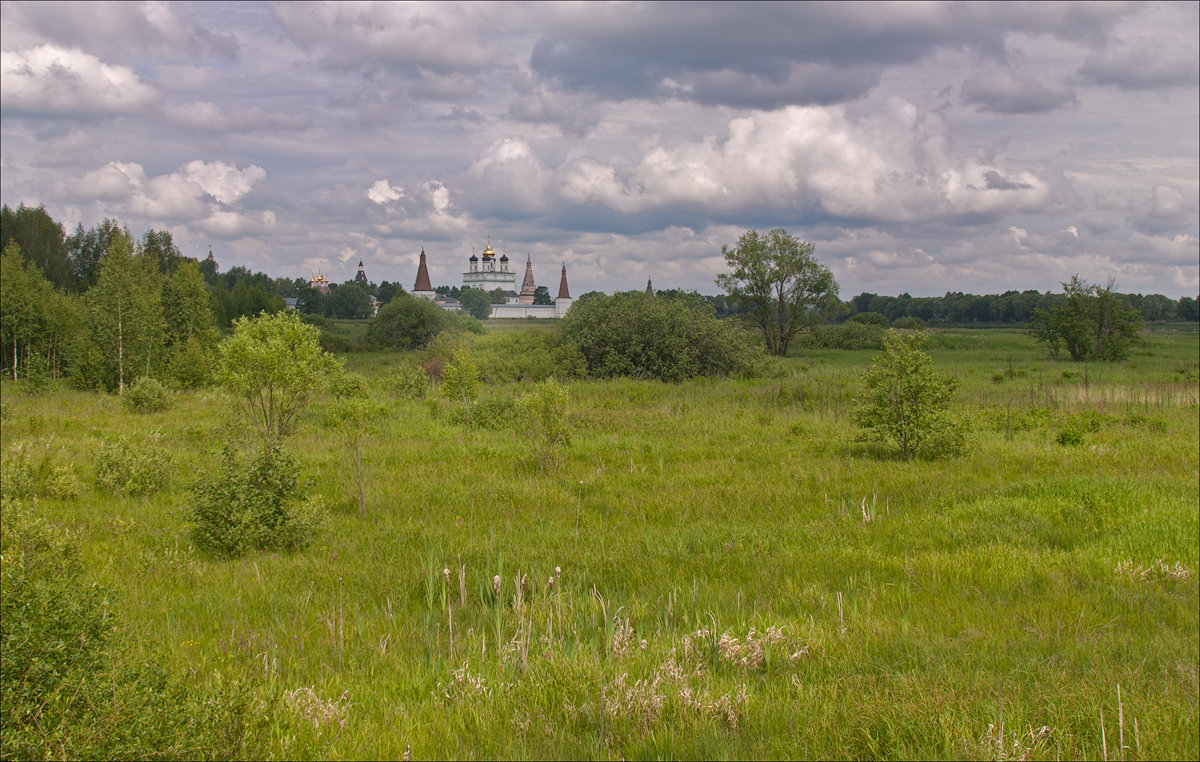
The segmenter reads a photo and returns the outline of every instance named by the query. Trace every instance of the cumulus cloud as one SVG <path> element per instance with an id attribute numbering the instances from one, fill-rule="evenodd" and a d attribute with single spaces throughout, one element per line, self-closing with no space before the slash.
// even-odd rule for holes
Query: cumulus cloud
<path id="1" fill-rule="evenodd" d="M 977 106 L 979 111 L 1001 114 L 1021 114 L 1046 112 L 1077 104 L 1077 98 L 1073 88 L 1066 83 L 1052 81 L 1048 77 L 1005 70 L 990 70 L 967 79 L 962 85 L 962 97 L 965 102 Z"/>
<path id="2" fill-rule="evenodd" d="M 131 215 L 152 220 L 183 220 L 215 233 L 227 235 L 269 228 L 274 225 L 274 215 L 270 212 L 249 214 L 229 208 L 252 190 L 253 186 L 266 178 L 266 171 L 254 164 L 242 169 L 220 161 L 210 163 L 196 160 L 167 175 L 147 176 L 143 166 L 135 162 L 111 162 L 66 185 L 62 191 L 69 196 L 81 200 L 102 200 L 114 216 Z"/>
<path id="3" fill-rule="evenodd" d="M 371 201 L 377 204 L 382 205 L 399 200 L 404 197 L 404 193 L 401 188 L 391 186 L 386 179 L 379 179 L 368 190 L 366 194 Z"/>
<path id="4" fill-rule="evenodd" d="M 158 99 L 158 91 L 142 82 L 135 70 L 125 66 L 110 65 L 83 51 L 46 44 L 26 50 L 0 52 L 0 99 L 5 109 L 28 115 L 73 116 L 128 114 L 142 111 Z"/>

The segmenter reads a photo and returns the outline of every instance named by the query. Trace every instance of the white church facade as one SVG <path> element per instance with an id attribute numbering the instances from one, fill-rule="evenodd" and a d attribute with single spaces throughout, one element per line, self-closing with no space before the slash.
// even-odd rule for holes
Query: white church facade
<path id="1" fill-rule="evenodd" d="M 523 318 L 556 319 L 564 317 L 573 302 L 569 293 L 565 264 L 562 268 L 558 293 L 552 305 L 534 305 L 537 286 L 533 275 L 531 259 L 528 255 L 521 289 L 517 292 L 515 273 L 509 269 L 509 259 L 504 252 L 498 259 L 489 239 L 484 249 L 477 257 L 473 251 L 468 263 L 468 270 L 462 274 L 462 287 L 480 289 L 490 293 L 499 289 L 505 294 L 506 303 L 492 305 L 491 318 Z M 458 301 L 437 297 L 429 277 L 425 252 L 421 250 L 418 271 L 412 294 L 435 302 L 445 309 L 453 311 L 459 309 Z"/>

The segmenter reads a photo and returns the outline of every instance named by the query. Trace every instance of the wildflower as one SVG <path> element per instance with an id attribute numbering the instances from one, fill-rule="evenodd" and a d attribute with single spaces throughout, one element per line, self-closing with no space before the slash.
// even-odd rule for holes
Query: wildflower
<path id="1" fill-rule="evenodd" d="M 451 580 L 450 570 L 448 568 L 444 568 L 443 573 L 446 585 L 449 585 Z"/>
<path id="2" fill-rule="evenodd" d="M 555 580 L 554 576 L 550 576 L 548 580 L 548 586 L 549 590 L 553 590 Z"/>
<path id="3" fill-rule="evenodd" d="M 555 568 L 555 576 L 561 576 L 561 569 L 558 565 Z"/>
<path id="4" fill-rule="evenodd" d="M 499 593 L 501 585 L 501 579 L 499 575 L 495 575 L 493 578 L 493 588 L 494 592 Z"/>

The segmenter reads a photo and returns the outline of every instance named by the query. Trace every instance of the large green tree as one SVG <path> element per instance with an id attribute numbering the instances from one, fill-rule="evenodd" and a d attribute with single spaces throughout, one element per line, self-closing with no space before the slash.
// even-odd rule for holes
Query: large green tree
<path id="1" fill-rule="evenodd" d="M 782 229 L 776 228 L 763 235 L 752 229 L 740 236 L 734 248 L 722 246 L 722 253 L 731 271 L 717 276 L 716 283 L 732 297 L 750 307 L 746 317 L 763 332 L 768 352 L 781 356 L 785 355 L 789 345 L 798 331 L 820 323 L 839 313 L 843 308 L 837 297 L 838 287 L 831 272 L 813 257 L 813 244 L 800 241 Z"/>
<path id="2" fill-rule="evenodd" d="M 135 253 L 132 239 L 127 230 L 114 236 L 107 253 L 101 261 L 96 284 L 86 294 L 86 324 L 88 345 L 84 369 L 86 385 L 122 390 L 136 378 L 150 373 L 155 364 L 164 360 L 161 354 L 164 330 L 164 318 L 161 299 L 162 290 L 157 260 Z"/>
<path id="3" fill-rule="evenodd" d="M 105 218 L 102 222 L 87 230 L 83 229 L 82 225 L 77 225 L 75 233 L 67 239 L 66 243 L 71 272 L 72 286 L 76 292 L 84 292 L 96 283 L 102 261 L 117 236 L 129 233 L 115 220 Z"/>
<path id="4" fill-rule="evenodd" d="M 1027 331 L 1048 348 L 1052 356 L 1057 357 L 1064 348 L 1073 361 L 1116 361 L 1126 358 L 1131 343 L 1142 326 L 1142 314 L 1113 291 L 1114 285 L 1111 280 L 1103 287 L 1086 282 L 1077 275 L 1062 284 L 1066 299 L 1059 307 L 1048 310 L 1039 308 L 1034 309 Z"/>
<path id="5" fill-rule="evenodd" d="M 11 373 L 14 380 L 19 380 L 21 367 L 27 363 L 31 347 L 38 335 L 42 333 L 47 322 L 53 289 L 38 266 L 25 260 L 16 241 L 10 241 L 0 255 L 0 333 L 5 343 L 5 358 L 7 362 L 11 350 Z"/>
<path id="6" fill-rule="evenodd" d="M 21 204 L 15 211 L 5 204 L 0 210 L 0 246 L 6 247 L 13 242 L 19 245 L 25 258 L 40 268 L 47 279 L 57 288 L 66 288 L 71 282 L 72 277 L 68 257 L 65 233 L 61 225 L 46 212 L 44 206 L 30 207 Z"/>
<path id="7" fill-rule="evenodd" d="M 492 301 L 488 292 L 475 288 L 463 288 L 460 292 L 458 297 L 462 310 L 476 319 L 483 320 L 489 318 L 492 312 Z"/>
<path id="8" fill-rule="evenodd" d="M 437 305 L 426 299 L 399 292 L 389 303 L 382 308 L 368 326 L 365 337 L 368 344 L 377 349 L 394 349 L 405 350 L 423 347 L 439 332 L 448 327 L 451 321 L 448 313 Z"/>

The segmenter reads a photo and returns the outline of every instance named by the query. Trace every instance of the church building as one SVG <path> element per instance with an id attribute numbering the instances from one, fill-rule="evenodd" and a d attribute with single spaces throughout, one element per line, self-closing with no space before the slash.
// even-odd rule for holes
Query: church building
<path id="1" fill-rule="evenodd" d="M 568 289 L 565 263 L 562 267 L 558 292 L 553 305 L 534 305 L 537 286 L 534 276 L 531 256 L 527 255 L 527 260 L 520 292 L 516 291 L 515 273 L 509 269 L 509 259 L 504 252 L 497 258 L 489 237 L 480 257 L 473 252 L 468 262 L 468 270 L 462 274 L 462 288 L 475 288 L 490 292 L 501 289 L 505 297 L 505 303 L 492 305 L 491 318 L 540 318 L 555 319 L 564 317 L 573 302 Z M 459 309 L 459 303 L 454 300 L 437 298 L 431 283 L 425 253 L 422 247 L 417 275 L 412 292 L 414 296 L 433 300 L 445 309 L 453 311 Z"/>

